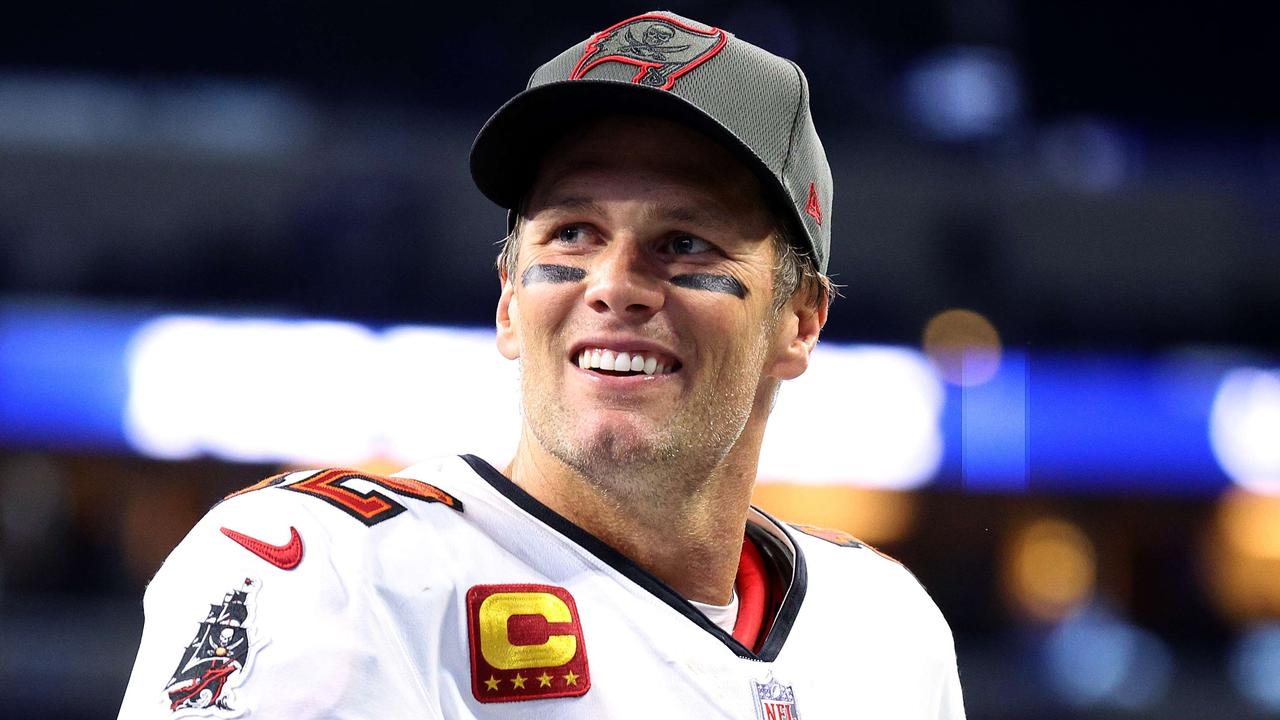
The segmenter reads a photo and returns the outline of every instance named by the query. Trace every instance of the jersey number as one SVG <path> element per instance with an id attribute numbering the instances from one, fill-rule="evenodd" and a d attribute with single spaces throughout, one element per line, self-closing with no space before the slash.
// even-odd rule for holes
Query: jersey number
<path id="1" fill-rule="evenodd" d="M 226 497 L 230 498 L 243 493 L 268 487 L 279 486 L 284 489 L 317 497 L 369 526 L 375 525 L 405 511 L 405 506 L 392 497 L 380 491 L 379 488 L 404 496 L 424 501 L 441 503 L 460 512 L 464 509 L 462 503 L 451 495 L 429 484 L 412 479 L 373 475 L 347 469 L 327 469 L 300 481 L 283 485 L 289 473 L 277 475 Z M 348 485 L 352 481 L 360 481 L 376 486 L 363 492 Z"/>
<path id="2" fill-rule="evenodd" d="M 458 511 L 462 511 L 462 505 L 456 498 L 428 484 L 410 479 L 379 476 L 359 473 L 351 470 L 333 469 L 320 472 L 304 480 L 284 486 L 285 489 L 318 497 L 364 523 L 371 526 L 404 512 L 405 506 L 375 488 L 362 493 L 346 484 L 353 480 L 359 480 L 405 496 L 429 502 L 441 503 Z"/>

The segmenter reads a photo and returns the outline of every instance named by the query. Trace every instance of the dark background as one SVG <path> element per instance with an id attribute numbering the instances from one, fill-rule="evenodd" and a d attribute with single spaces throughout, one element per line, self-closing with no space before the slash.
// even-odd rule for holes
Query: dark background
<path id="1" fill-rule="evenodd" d="M 1190 348 L 1230 348 L 1273 360 L 1280 347 L 1280 118 L 1278 26 L 1269 3 L 1146 3 L 941 0 L 855 3 L 696 2 L 670 8 L 796 60 L 809 76 L 815 121 L 832 161 L 836 190 L 831 273 L 844 287 L 825 334 L 833 340 L 919 346 L 924 323 L 945 308 L 971 308 L 991 320 L 1007 346 L 1150 357 Z M 207 6 L 140 2 L 9 6 L 0 25 L 0 298 L 70 300 L 108 307 L 332 317 L 376 324 L 403 322 L 488 326 L 498 288 L 491 265 L 505 216 L 471 185 L 465 164 L 471 138 L 491 112 L 522 87 L 532 68 L 590 33 L 649 8 L 631 5 L 465 3 L 428 12 L 405 2 L 226 2 Z M 883 539 L 916 572 L 953 623 L 970 717 L 1263 717 L 1280 715 L 1280 688 L 1271 683 L 1272 703 L 1241 690 L 1238 649 L 1248 642 L 1276 645 L 1271 664 L 1280 678 L 1280 641 L 1266 634 L 1280 616 L 1276 583 L 1236 592 L 1214 579 L 1230 496 L 1169 495 L 1117 476 L 1105 478 L 1106 493 L 978 494 L 941 490 L 912 492 L 910 529 Z M 176 464 L 68 444 L 59 447 L 0 447 L 0 710 L 3 717 L 84 718 L 114 716 L 137 648 L 142 587 L 171 547 L 215 499 L 278 468 L 203 461 Z M 1097 571 L 1087 598 L 1050 620 L 1029 611 L 1006 589 L 1006 565 L 1024 529 L 1052 517 L 1082 530 Z M 1052 655 L 1068 645 L 1095 659 L 1120 646 L 1135 660 L 1115 673 Z M 1259 577 L 1280 577 L 1279 550 L 1248 567 Z M 1259 537 L 1280 545 L 1280 524 L 1267 522 Z M 1107 692 L 1075 692 L 1067 673 Z"/>

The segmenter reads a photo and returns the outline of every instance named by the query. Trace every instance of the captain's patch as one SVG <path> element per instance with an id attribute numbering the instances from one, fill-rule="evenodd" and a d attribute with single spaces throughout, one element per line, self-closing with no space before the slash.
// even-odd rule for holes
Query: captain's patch
<path id="1" fill-rule="evenodd" d="M 467 593 L 468 625 L 471 660 L 473 696 L 482 703 L 507 702 L 581 696 L 590 689 L 590 678 L 582 629 L 574 599 L 566 589 L 554 586 L 527 584 L 475 585 Z"/>
<path id="2" fill-rule="evenodd" d="M 254 578 L 245 578 L 239 586 L 226 593 L 220 603 L 210 604 L 206 618 L 201 622 L 164 691 L 174 718 L 193 715 L 232 718 L 243 714 L 246 708 L 237 702 L 234 691 L 247 674 L 254 655 L 264 641 L 252 625 L 254 601 L 261 582 Z"/>

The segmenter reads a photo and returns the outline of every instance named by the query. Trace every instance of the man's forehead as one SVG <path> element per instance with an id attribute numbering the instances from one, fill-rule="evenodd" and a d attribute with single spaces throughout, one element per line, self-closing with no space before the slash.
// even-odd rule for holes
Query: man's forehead
<path id="1" fill-rule="evenodd" d="M 681 224 L 704 228 L 727 229 L 733 224 L 734 208 L 728 207 L 710 197 L 691 196 L 686 193 L 671 193 L 665 197 L 645 198 L 629 198 L 626 203 L 638 210 L 642 219 L 649 222 L 661 222 Z M 533 216 L 544 212 L 554 215 L 569 214 L 596 217 L 607 217 L 611 211 L 606 199 L 583 193 L 580 188 L 565 187 L 551 189 L 532 201 L 527 211 Z"/>

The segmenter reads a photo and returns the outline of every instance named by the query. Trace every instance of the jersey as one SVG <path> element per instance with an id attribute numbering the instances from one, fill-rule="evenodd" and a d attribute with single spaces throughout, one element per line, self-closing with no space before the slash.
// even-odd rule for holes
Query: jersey
<path id="1" fill-rule="evenodd" d="M 964 717 L 952 636 L 940 611 L 906 568 L 845 535 L 798 529 L 752 508 L 745 539 L 776 589 L 764 605 L 743 594 L 742 602 L 766 613 L 754 638 L 740 638 L 718 627 L 664 583 L 544 505 L 478 457 L 461 455 L 418 464 L 389 478 L 342 470 L 292 472 L 271 478 L 216 505 L 174 550 L 145 591 L 145 631 L 119 717 L 133 719 L 190 717 L 317 718 L 521 718 L 682 717 L 775 720 L 872 717 L 949 720 Z"/>

